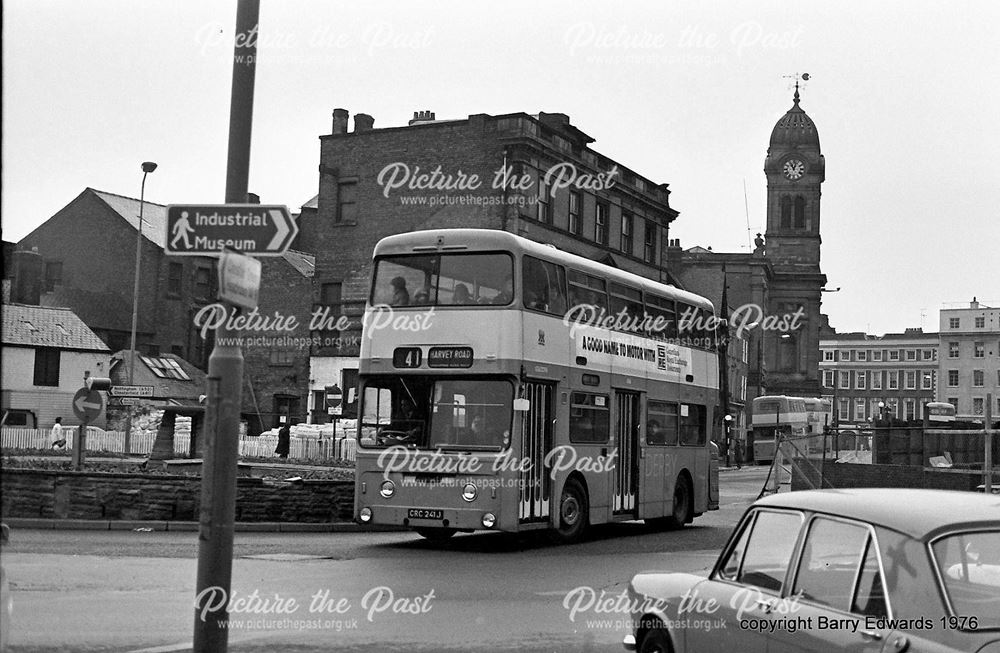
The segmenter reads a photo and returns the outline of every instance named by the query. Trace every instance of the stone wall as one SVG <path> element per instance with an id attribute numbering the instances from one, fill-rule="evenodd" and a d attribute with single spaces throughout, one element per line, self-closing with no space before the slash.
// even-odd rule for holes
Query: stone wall
<path id="1" fill-rule="evenodd" d="M 2 494 L 2 517 L 7 518 L 37 518 L 118 520 L 197 521 L 201 492 L 200 477 L 6 469 L 0 475 Z M 254 478 L 238 478 L 235 521 L 254 522 L 295 522 L 326 523 L 351 520 L 353 515 L 353 483 L 349 481 L 315 480 L 288 482 Z"/>

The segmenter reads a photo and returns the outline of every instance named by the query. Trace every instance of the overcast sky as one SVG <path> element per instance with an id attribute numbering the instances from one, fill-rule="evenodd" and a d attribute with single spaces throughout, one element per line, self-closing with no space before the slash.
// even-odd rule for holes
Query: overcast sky
<path id="1" fill-rule="evenodd" d="M 596 140 L 592 147 L 655 181 L 671 185 L 671 205 L 681 212 L 670 233 L 685 246 L 712 246 L 715 251 L 748 251 L 747 213 L 751 232 L 763 231 L 766 185 L 762 169 L 771 129 L 792 103 L 788 74 L 810 73 L 800 104 L 816 123 L 827 165 L 822 202 L 822 269 L 839 293 L 824 295 L 824 309 L 837 329 L 885 333 L 917 325 L 934 332 L 942 303 L 982 299 L 1000 304 L 1000 174 L 998 108 L 1000 3 L 992 2 L 628 2 L 282 2 L 262 0 L 250 186 L 264 201 L 298 207 L 318 191 L 319 136 L 329 132 L 334 107 L 373 114 L 376 127 L 403 126 L 416 110 L 434 110 L 440 119 L 479 113 L 559 111 Z M 147 181 L 146 199 L 164 204 L 223 201 L 235 2 L 46 1 L 3 2 L 3 239 L 17 241 L 88 187 L 138 198 L 144 159 L 160 164 Z"/>

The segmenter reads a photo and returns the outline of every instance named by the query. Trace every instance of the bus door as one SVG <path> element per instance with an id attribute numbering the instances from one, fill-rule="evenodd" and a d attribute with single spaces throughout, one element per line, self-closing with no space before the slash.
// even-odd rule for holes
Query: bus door
<path id="1" fill-rule="evenodd" d="M 639 479 L 638 459 L 640 424 L 640 394 L 635 392 L 615 391 L 616 420 L 614 434 L 614 444 L 618 454 L 614 470 L 614 482 L 613 510 L 614 514 L 635 514 L 637 506 L 638 485 Z"/>
<path id="2" fill-rule="evenodd" d="M 545 458 L 552 449 L 554 413 L 553 406 L 554 384 L 538 382 L 527 382 L 522 385 L 522 397 L 530 402 L 529 410 L 521 412 L 520 447 L 519 455 L 521 460 L 529 464 L 520 466 L 519 477 L 519 521 L 523 523 L 543 521 L 549 521 L 551 481 L 545 463 Z"/>

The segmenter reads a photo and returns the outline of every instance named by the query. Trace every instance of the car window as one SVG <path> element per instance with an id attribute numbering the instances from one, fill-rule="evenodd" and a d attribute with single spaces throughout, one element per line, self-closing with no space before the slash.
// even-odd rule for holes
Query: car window
<path id="1" fill-rule="evenodd" d="M 950 604 L 953 617 L 978 615 L 978 628 L 1000 628 L 1000 530 L 951 534 L 938 540 L 933 545 L 934 558 Z"/>
<path id="2" fill-rule="evenodd" d="M 742 532 L 737 542 L 730 551 L 718 574 L 720 578 L 727 580 L 736 580 L 739 570 L 740 563 L 742 562 L 746 547 L 752 527 L 753 518 L 745 520 Z"/>
<path id="3" fill-rule="evenodd" d="M 848 610 L 851 605 L 855 579 L 866 547 L 868 531 L 864 526 L 823 518 L 816 518 L 812 522 L 805 540 L 792 593 L 801 594 L 802 598 L 843 610 Z"/>
<path id="4" fill-rule="evenodd" d="M 802 520 L 802 514 L 795 512 L 760 510 L 749 536 L 742 562 L 737 578 L 738 582 L 769 590 L 780 591 L 794 550 Z"/>
<path id="5" fill-rule="evenodd" d="M 869 536 L 866 548 L 866 552 L 852 605 L 852 612 L 859 614 L 877 617 L 888 617 L 888 612 L 883 580 L 878 563 L 877 548 L 874 539 Z"/>

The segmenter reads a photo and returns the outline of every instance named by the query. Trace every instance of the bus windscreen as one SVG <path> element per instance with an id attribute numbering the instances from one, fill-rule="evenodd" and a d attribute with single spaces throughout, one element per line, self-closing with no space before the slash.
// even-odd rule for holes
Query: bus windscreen
<path id="1" fill-rule="evenodd" d="M 377 260 L 371 299 L 373 305 L 381 304 L 393 307 L 409 307 L 493 305 L 498 306 L 511 304 L 513 297 L 513 257 L 505 253 L 481 253 L 469 254 L 445 254 L 407 255 L 382 257 Z"/>

